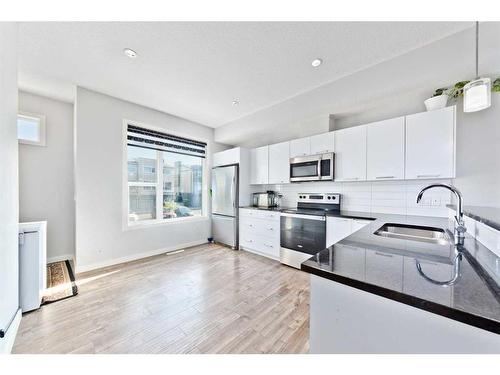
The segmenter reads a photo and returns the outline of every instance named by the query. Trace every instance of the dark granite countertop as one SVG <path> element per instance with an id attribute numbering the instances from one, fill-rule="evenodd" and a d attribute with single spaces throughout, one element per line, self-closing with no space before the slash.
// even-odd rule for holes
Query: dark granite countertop
<path id="1" fill-rule="evenodd" d="M 500 231 L 500 208 L 479 206 L 464 206 L 463 209 L 465 215 L 475 220 L 491 227 L 495 229 Z M 456 209 L 456 205 L 452 204 L 448 204 L 447 207 L 449 208 Z"/>
<path id="2" fill-rule="evenodd" d="M 303 263 L 301 269 L 309 273 L 390 299 L 496 333 L 500 334 L 500 258 L 472 237 L 466 234 L 465 244 L 458 251 L 453 244 L 439 245 L 378 236 L 373 233 L 386 223 L 394 223 L 434 227 L 445 229 L 452 240 L 453 223 L 446 218 L 384 214 L 341 210 L 340 212 L 328 212 L 327 216 L 372 220 L 366 226 L 334 245 L 322 251 Z M 444 286 L 434 284 L 426 278 L 438 281 L 452 280 L 455 270 L 459 269 L 459 277 L 452 285 Z M 251 207 L 240 207 L 280 212 L 292 209 L 287 207 L 263 208 Z"/>
<path id="3" fill-rule="evenodd" d="M 500 259 L 472 237 L 467 236 L 464 245 L 458 252 L 453 244 L 441 245 L 378 236 L 373 233 L 386 223 L 395 223 L 435 227 L 444 229 L 448 231 L 452 230 L 452 223 L 446 218 L 354 212 L 341 212 L 334 216 L 375 219 L 364 227 L 336 244 L 320 252 L 302 264 L 301 270 L 362 290 L 493 332 L 500 333 Z M 453 278 L 456 268 L 460 275 L 453 284 L 448 286 L 437 285 L 428 280 L 447 281 Z"/>

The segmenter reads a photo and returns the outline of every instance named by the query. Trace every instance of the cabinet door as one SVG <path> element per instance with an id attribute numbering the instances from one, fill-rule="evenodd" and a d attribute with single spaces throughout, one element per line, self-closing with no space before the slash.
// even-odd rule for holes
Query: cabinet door
<path id="1" fill-rule="evenodd" d="M 352 219 L 331 217 L 327 217 L 327 230 L 326 243 L 327 247 L 331 246 L 351 234 L 351 225 Z"/>
<path id="2" fill-rule="evenodd" d="M 371 221 L 370 220 L 366 220 L 354 219 L 352 220 L 351 229 L 352 234 L 362 228 L 371 223 Z"/>
<path id="3" fill-rule="evenodd" d="M 269 146 L 269 184 L 274 184 L 289 183 L 290 173 L 289 161 L 290 149 L 290 142 L 284 142 Z"/>
<path id="4" fill-rule="evenodd" d="M 258 148 L 252 149 L 250 154 L 251 159 L 251 163 L 250 184 L 268 184 L 268 167 L 269 169 L 268 160 L 268 146 Z"/>
<path id="5" fill-rule="evenodd" d="M 406 179 L 412 179 L 447 178 L 451 178 L 455 177 L 455 107 L 451 106 L 443 109 L 406 116 Z"/>
<path id="6" fill-rule="evenodd" d="M 405 120 L 403 116 L 398 118 L 372 123 L 367 125 L 367 180 L 385 180 L 404 179 L 404 149 L 405 139 L 404 132 Z"/>
<path id="7" fill-rule="evenodd" d="M 334 152 L 334 132 L 325 133 L 316 135 L 310 137 L 310 153 L 314 155 L 315 154 Z"/>
<path id="8" fill-rule="evenodd" d="M 366 180 L 366 125 L 349 128 L 335 131 L 334 141 L 335 157 L 335 181 L 359 181 Z"/>
<path id="9" fill-rule="evenodd" d="M 290 157 L 303 156 L 310 155 L 311 153 L 310 141 L 310 137 L 304 137 L 306 138 L 295 139 L 290 141 Z"/>
<path id="10" fill-rule="evenodd" d="M 236 148 L 230 149 L 216 153 L 213 154 L 213 167 L 240 163 L 240 151 L 242 150 L 238 147 Z"/>

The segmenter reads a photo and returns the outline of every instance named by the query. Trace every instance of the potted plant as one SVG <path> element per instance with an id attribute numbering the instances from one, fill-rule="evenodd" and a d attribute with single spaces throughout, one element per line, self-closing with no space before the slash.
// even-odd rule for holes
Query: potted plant
<path id="1" fill-rule="evenodd" d="M 448 100 L 448 89 L 446 88 L 441 88 L 437 89 L 432 97 L 424 101 L 425 106 L 427 111 L 430 111 L 440 109 L 446 107 Z"/>
<path id="2" fill-rule="evenodd" d="M 177 207 L 178 209 L 178 205 L 176 202 L 172 201 L 164 201 L 164 206 L 163 204 L 164 209 L 164 213 L 163 214 L 164 218 L 173 218 L 177 217 L 176 212 Z"/>

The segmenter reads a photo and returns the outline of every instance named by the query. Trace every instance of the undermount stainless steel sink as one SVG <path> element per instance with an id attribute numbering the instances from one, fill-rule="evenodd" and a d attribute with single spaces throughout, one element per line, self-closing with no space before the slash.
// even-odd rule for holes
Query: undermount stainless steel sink
<path id="1" fill-rule="evenodd" d="M 401 224 L 387 223 L 374 232 L 374 234 L 379 236 L 400 239 L 421 242 L 431 243 L 441 245 L 449 245 L 449 238 L 445 230 L 433 227 L 419 226 Z"/>

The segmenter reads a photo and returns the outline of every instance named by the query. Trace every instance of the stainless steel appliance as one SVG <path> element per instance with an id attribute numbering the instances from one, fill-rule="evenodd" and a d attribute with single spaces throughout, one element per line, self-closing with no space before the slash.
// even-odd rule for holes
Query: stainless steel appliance
<path id="1" fill-rule="evenodd" d="M 214 241 L 229 246 L 234 249 L 238 248 L 238 214 L 239 198 L 238 194 L 239 188 L 239 169 L 238 165 L 229 165 L 227 166 L 216 167 L 212 169 L 212 182 L 211 186 L 212 202 L 212 234 Z"/>
<path id="2" fill-rule="evenodd" d="M 263 192 L 253 193 L 253 206 L 258 207 L 264 207 L 268 208 L 273 207 L 277 207 L 277 200 L 278 196 L 276 192 L 272 191 L 266 191 L 268 192 Z"/>
<path id="3" fill-rule="evenodd" d="M 280 244 L 280 259 L 281 263 L 297 268 L 300 268 L 301 263 L 326 248 L 326 216 L 328 212 L 333 212 L 340 211 L 340 202 L 341 198 L 340 194 L 329 193 L 323 194 L 299 193 L 298 198 L 297 209 L 287 210 L 282 211 L 280 219 L 280 231 L 281 235 Z"/>
<path id="4" fill-rule="evenodd" d="M 334 153 L 325 153 L 316 155 L 291 158 L 290 161 L 290 182 L 317 181 L 330 180 L 334 180 Z"/>

